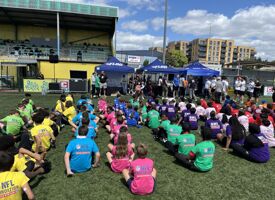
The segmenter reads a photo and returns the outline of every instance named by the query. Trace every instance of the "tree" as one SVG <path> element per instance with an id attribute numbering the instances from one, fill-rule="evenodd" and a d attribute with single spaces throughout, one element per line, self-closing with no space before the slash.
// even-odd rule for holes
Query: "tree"
<path id="1" fill-rule="evenodd" d="M 176 50 L 172 50 L 167 53 L 166 60 L 166 64 L 170 66 L 177 67 L 182 67 L 186 64 L 188 64 L 188 58 L 184 55 L 182 51 Z"/>
<path id="2" fill-rule="evenodd" d="M 145 59 L 143 63 L 143 66 L 145 66 L 149 65 L 149 60 L 147 59 Z"/>

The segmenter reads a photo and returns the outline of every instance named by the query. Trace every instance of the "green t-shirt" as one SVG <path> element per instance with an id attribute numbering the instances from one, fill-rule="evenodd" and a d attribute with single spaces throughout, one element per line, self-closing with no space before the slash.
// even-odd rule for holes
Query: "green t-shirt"
<path id="1" fill-rule="evenodd" d="M 27 110 L 29 114 L 30 119 L 31 117 L 31 116 L 33 113 L 33 107 L 30 103 L 25 106 L 25 110 Z"/>
<path id="2" fill-rule="evenodd" d="M 0 121 L 6 122 L 7 123 L 6 128 L 6 133 L 12 135 L 17 135 L 19 134 L 21 129 L 24 124 L 24 123 L 21 117 L 14 115 L 10 115 L 6 117 L 1 120 Z"/>
<path id="3" fill-rule="evenodd" d="M 95 87 L 98 88 L 100 87 L 100 80 L 98 76 L 96 76 L 95 81 Z"/>
<path id="4" fill-rule="evenodd" d="M 193 134 L 189 134 L 190 133 L 186 134 L 181 134 L 181 135 L 176 137 L 176 144 L 179 145 L 178 152 L 178 153 L 183 154 L 187 156 L 192 149 L 194 148 L 195 144 L 195 135 Z"/>
<path id="5" fill-rule="evenodd" d="M 142 121 L 143 120 L 145 123 L 147 116 L 147 107 L 145 106 L 143 106 L 141 110 Z"/>
<path id="6" fill-rule="evenodd" d="M 141 106 L 139 105 L 141 104 L 137 101 L 134 101 L 134 99 L 130 99 L 130 102 L 133 108 Z"/>
<path id="7" fill-rule="evenodd" d="M 167 135 L 167 140 L 174 144 L 176 143 L 176 139 L 182 132 L 182 127 L 176 124 L 169 124 L 167 127 L 167 131 L 166 129 Z"/>
<path id="8" fill-rule="evenodd" d="M 169 120 L 165 120 L 161 122 L 160 127 L 161 127 L 165 130 L 167 130 L 168 125 L 170 125 L 170 121 Z"/>
<path id="9" fill-rule="evenodd" d="M 25 109 L 23 110 L 18 109 L 17 111 L 19 111 L 21 117 L 24 118 L 25 117 L 29 120 L 30 119 L 30 115 L 29 111 Z"/>
<path id="10" fill-rule="evenodd" d="M 196 158 L 194 164 L 196 167 L 202 171 L 209 171 L 213 166 L 213 161 L 215 150 L 215 146 L 212 141 L 204 141 L 199 143 L 192 149 L 192 151 L 195 155 L 196 153 Z"/>
<path id="11" fill-rule="evenodd" d="M 149 119 L 149 123 L 148 124 L 149 128 L 154 129 L 158 128 L 160 124 L 159 119 L 160 115 L 159 112 L 156 111 L 156 110 L 152 110 L 148 112 L 147 117 Z"/>

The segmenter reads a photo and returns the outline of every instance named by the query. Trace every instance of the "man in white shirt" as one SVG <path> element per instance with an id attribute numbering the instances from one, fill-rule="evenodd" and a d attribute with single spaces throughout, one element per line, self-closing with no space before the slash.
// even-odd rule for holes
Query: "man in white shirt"
<path id="1" fill-rule="evenodd" d="M 240 95 L 241 103 L 242 105 L 244 101 L 244 97 L 246 89 L 246 80 L 243 78 L 241 78 L 240 93 L 239 92 Z"/>
<path id="2" fill-rule="evenodd" d="M 92 98 L 94 94 L 95 97 L 95 87 L 96 77 L 96 73 L 94 72 L 91 77 L 91 96 Z"/>
<path id="3" fill-rule="evenodd" d="M 225 98 L 228 94 L 228 89 L 229 85 L 228 81 L 226 77 L 224 77 L 222 81 L 223 87 L 223 92 L 222 97 L 224 101 Z"/>
<path id="4" fill-rule="evenodd" d="M 247 88 L 248 100 L 249 100 L 254 97 L 253 96 L 255 86 L 255 82 L 251 79 L 250 78 L 248 85 L 247 83 Z"/>
<path id="5" fill-rule="evenodd" d="M 209 93 L 211 82 L 209 78 L 207 78 L 204 86 L 204 98 L 205 98 L 209 99 L 210 97 Z"/>
<path id="6" fill-rule="evenodd" d="M 234 99 L 238 101 L 239 100 L 240 92 L 241 81 L 241 77 L 239 76 L 238 76 L 235 81 L 234 86 L 234 92 L 235 96 Z"/>

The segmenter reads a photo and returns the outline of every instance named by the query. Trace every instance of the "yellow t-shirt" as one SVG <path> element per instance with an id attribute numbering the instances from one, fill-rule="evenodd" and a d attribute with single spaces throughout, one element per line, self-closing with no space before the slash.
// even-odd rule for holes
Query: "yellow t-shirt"
<path id="1" fill-rule="evenodd" d="M 51 127 L 41 124 L 36 126 L 31 129 L 31 135 L 33 140 L 35 141 L 35 137 L 37 136 L 40 137 L 40 138 L 42 142 L 42 146 L 47 150 L 49 149 L 51 144 L 50 145 L 50 140 L 51 140 L 53 133 L 53 129 L 52 131 Z M 36 148 L 36 142 L 34 142 L 32 148 L 34 152 Z"/>
<path id="2" fill-rule="evenodd" d="M 51 127 L 54 123 L 51 119 L 47 118 L 44 118 L 43 122 L 42 123 L 43 125 Z"/>
<path id="3" fill-rule="evenodd" d="M 10 171 L 15 172 L 15 171 L 19 172 L 23 172 L 26 168 L 26 166 L 27 168 L 26 163 L 30 161 L 36 162 L 34 161 L 36 160 L 26 155 L 19 156 L 19 154 L 16 154 L 14 157 L 14 163 Z"/>
<path id="4" fill-rule="evenodd" d="M 63 104 L 63 107 L 66 108 L 65 106 L 65 102 L 61 102 L 59 99 L 56 104 L 55 110 L 61 113 L 63 113 L 61 104 Z"/>
<path id="5" fill-rule="evenodd" d="M 67 117 L 70 122 L 76 115 L 76 108 L 75 110 L 74 106 L 72 106 L 68 108 L 63 112 L 63 115 Z"/>
<path id="6" fill-rule="evenodd" d="M 22 172 L 12 172 L 8 171 L 6 172 L 1 172 L 0 175 L 0 186 L 1 184 L 0 191 L 0 199 L 7 200 L 21 200 L 22 198 L 22 188 L 29 180 L 29 178 Z"/>

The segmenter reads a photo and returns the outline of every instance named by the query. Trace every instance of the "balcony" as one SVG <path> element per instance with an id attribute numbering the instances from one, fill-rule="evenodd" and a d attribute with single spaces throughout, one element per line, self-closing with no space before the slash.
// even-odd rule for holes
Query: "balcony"
<path id="1" fill-rule="evenodd" d="M 226 49 L 224 48 L 222 48 L 221 51 L 221 53 L 226 53 Z"/>
<path id="2" fill-rule="evenodd" d="M 199 58 L 206 58 L 206 53 L 199 53 Z"/>
<path id="3" fill-rule="evenodd" d="M 207 49 L 205 48 L 200 47 L 199 50 L 201 52 L 206 52 Z"/>
<path id="4" fill-rule="evenodd" d="M 202 47 L 206 47 L 207 45 L 207 43 L 206 42 L 203 42 L 199 43 L 199 46 Z"/>
<path id="5" fill-rule="evenodd" d="M 226 47 L 227 46 L 226 43 L 222 43 L 221 47 Z"/>

